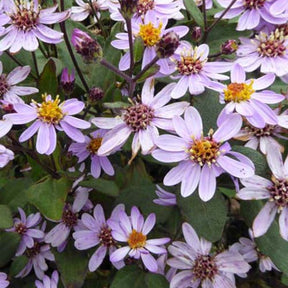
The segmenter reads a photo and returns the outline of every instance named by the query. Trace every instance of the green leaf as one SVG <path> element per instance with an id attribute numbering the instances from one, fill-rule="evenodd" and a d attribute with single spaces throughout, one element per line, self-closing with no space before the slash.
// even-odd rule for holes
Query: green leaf
<path id="1" fill-rule="evenodd" d="M 81 251 L 76 250 L 72 244 L 73 243 L 69 243 L 69 244 L 62 253 L 55 252 L 54 253 L 58 270 L 59 270 L 64 287 L 67 288 L 73 287 L 74 288 L 78 288 L 82 287 L 85 280 L 87 271 L 88 263 L 88 259 L 86 256 L 86 254 Z"/>
<path id="2" fill-rule="evenodd" d="M 184 4 L 188 12 L 192 17 L 197 24 L 203 28 L 204 28 L 204 20 L 202 12 L 200 10 L 196 4 L 193 0 L 184 0 Z"/>
<path id="3" fill-rule="evenodd" d="M 142 60 L 143 56 L 144 48 L 145 48 L 143 40 L 141 37 L 136 37 L 136 39 L 134 41 L 134 46 L 133 44 L 134 52 L 134 61 L 135 63 L 141 60 Z"/>
<path id="4" fill-rule="evenodd" d="M 6 205 L 0 205 L 0 228 L 2 229 L 9 228 L 13 226 L 13 220 L 11 212 L 8 206 Z"/>
<path id="5" fill-rule="evenodd" d="M 61 218 L 67 195 L 71 187 L 70 183 L 67 179 L 63 178 L 59 180 L 53 179 L 48 176 L 43 178 L 30 187 L 30 188 L 27 192 L 27 196 L 29 200 L 43 215 L 49 219 L 56 221 L 61 219 Z"/>
<path id="6" fill-rule="evenodd" d="M 230 198 L 231 198 L 235 197 L 236 193 L 235 188 L 234 190 L 232 189 L 227 188 L 223 187 L 218 187 L 218 190 L 226 196 Z"/>
<path id="7" fill-rule="evenodd" d="M 25 255 L 21 255 L 21 256 L 15 258 L 12 263 L 10 269 L 9 274 L 14 277 L 25 267 L 29 260 Z"/>
<path id="8" fill-rule="evenodd" d="M 147 288 L 169 288 L 169 283 L 163 275 L 148 273 L 147 273 L 145 277 L 145 282 L 147 286 Z"/>
<path id="9" fill-rule="evenodd" d="M 157 64 L 155 64 L 147 70 L 147 71 L 135 82 L 140 83 L 144 81 L 148 78 L 154 75 L 158 72 L 159 72 L 160 68 L 161 67 Z"/>
<path id="10" fill-rule="evenodd" d="M 288 242 L 281 237 L 279 233 L 279 227 L 278 222 L 274 221 L 266 234 L 261 237 L 255 239 L 257 246 L 261 253 L 270 257 L 273 262 L 284 274 L 288 274 Z M 255 218 L 258 214 L 263 206 L 262 201 L 241 201 L 241 214 L 245 219 L 248 226 L 251 227 L 253 222 Z"/>
<path id="11" fill-rule="evenodd" d="M 58 83 L 56 73 L 56 67 L 55 63 L 51 58 L 46 64 L 41 74 L 39 79 L 39 83 L 38 88 L 39 86 L 39 92 L 40 96 L 45 93 L 50 94 L 54 97 L 56 96 L 58 88 Z M 42 98 L 38 99 L 36 100 L 42 100 L 40 99 Z"/>
<path id="12" fill-rule="evenodd" d="M 16 233 L 10 232 L 6 232 L 2 231 L 4 232 L 0 232 L 0 268 L 4 267 L 10 260 L 14 257 L 20 242 L 20 235 Z"/>
<path id="13" fill-rule="evenodd" d="M 139 268 L 135 265 L 130 265 L 132 266 L 127 266 L 117 272 L 111 285 L 110 288 L 122 288 L 126 287 L 141 288 L 148 288 L 145 284 L 145 273 Z"/>
<path id="14" fill-rule="evenodd" d="M 104 194 L 109 196 L 116 197 L 119 195 L 119 189 L 117 185 L 116 185 L 114 181 L 105 180 L 100 178 L 98 179 L 91 177 L 90 179 L 80 182 L 79 185 L 80 186 L 91 188 L 92 188 Z"/>
<path id="15" fill-rule="evenodd" d="M 209 241 L 214 242 L 221 238 L 227 217 L 227 207 L 225 201 L 220 192 L 216 190 L 214 197 L 209 201 L 205 202 L 200 199 L 198 195 L 198 191 L 195 191 L 192 196 L 185 198 L 179 195 L 177 202 L 184 217 L 187 222 L 196 230 L 198 235 L 204 238 Z"/>

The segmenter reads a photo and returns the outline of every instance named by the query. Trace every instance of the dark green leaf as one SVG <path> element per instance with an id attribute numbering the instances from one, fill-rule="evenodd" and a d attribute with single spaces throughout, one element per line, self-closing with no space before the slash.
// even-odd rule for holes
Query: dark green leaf
<path id="1" fill-rule="evenodd" d="M 200 10 L 197 6 L 195 2 L 190 0 L 184 0 L 184 4 L 189 14 L 190 14 L 197 24 L 203 28 L 204 28 L 204 20 L 202 12 Z"/>
<path id="2" fill-rule="evenodd" d="M 165 277 L 161 275 L 157 274 L 147 273 L 145 277 L 145 282 L 147 286 L 147 288 L 168 288 L 169 286 L 169 284 Z"/>
<path id="3" fill-rule="evenodd" d="M 144 81 L 148 78 L 154 75 L 160 70 L 160 66 L 156 64 L 155 64 L 145 72 L 137 81 L 137 83 L 140 83 Z"/>
<path id="4" fill-rule="evenodd" d="M 144 48 L 145 48 L 144 43 L 141 37 L 137 37 L 134 41 L 134 46 L 133 44 L 134 52 L 134 61 L 135 63 L 141 60 L 142 60 L 143 56 Z"/>
<path id="5" fill-rule="evenodd" d="M 52 97 L 55 97 L 57 93 L 58 87 L 57 82 L 58 84 L 56 73 L 56 67 L 55 62 L 51 59 L 50 59 L 45 66 L 40 76 L 39 83 L 39 94 L 41 95 L 46 93 L 52 95 Z"/>
<path id="6" fill-rule="evenodd" d="M 107 180 L 101 179 L 102 178 L 96 179 L 92 177 L 90 179 L 80 182 L 79 185 L 80 186 L 91 188 L 92 188 L 104 194 L 109 196 L 116 197 L 119 195 L 119 189 L 115 183 L 115 182 Z"/>
<path id="7" fill-rule="evenodd" d="M 0 205 L 0 228 L 2 229 L 9 228 L 13 226 L 13 220 L 11 212 L 8 206 L 6 205 Z"/>
<path id="8" fill-rule="evenodd" d="M 25 255 L 21 255 L 23 256 L 16 257 L 13 261 L 10 268 L 9 274 L 14 277 L 15 276 L 21 271 L 22 271 L 24 267 L 25 267 L 29 260 Z"/>
<path id="9" fill-rule="evenodd" d="M 216 192 L 213 198 L 209 201 L 205 202 L 200 199 L 198 195 L 198 191 L 195 191 L 191 197 L 184 198 L 180 195 L 177 202 L 186 221 L 197 231 L 198 235 L 203 237 L 207 240 L 213 242 L 217 241 L 221 238 L 227 217 L 227 207 L 224 199 L 219 191 Z"/>
<path id="10" fill-rule="evenodd" d="M 67 179 L 63 178 L 59 180 L 53 179 L 49 177 L 45 177 L 33 185 L 32 185 L 27 192 L 27 196 L 29 200 L 43 215 L 49 219 L 54 220 L 60 220 L 62 215 L 63 209 L 67 195 L 71 187 L 70 183 Z"/>
<path id="11" fill-rule="evenodd" d="M 0 232 L 0 268 L 4 267 L 10 260 L 14 257 L 20 242 L 20 235 L 16 233 L 10 232 L 6 232 L 2 231 L 4 232 Z"/>

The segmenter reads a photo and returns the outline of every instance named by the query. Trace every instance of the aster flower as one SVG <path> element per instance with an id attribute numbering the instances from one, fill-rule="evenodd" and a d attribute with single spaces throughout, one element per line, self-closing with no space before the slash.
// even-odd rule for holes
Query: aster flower
<path id="1" fill-rule="evenodd" d="M 166 130 L 174 130 L 172 123 L 173 116 L 177 115 L 181 115 L 189 104 L 188 102 L 180 102 L 171 104 L 164 106 L 171 100 L 171 92 L 175 85 L 174 83 L 169 84 L 154 96 L 154 80 L 151 78 L 146 80 L 143 87 L 141 97 L 141 102 L 137 102 L 123 111 L 121 118 L 107 118 L 101 117 L 92 119 L 91 122 L 102 129 L 111 129 L 103 138 L 101 146 L 98 151 L 98 156 L 103 156 L 108 155 L 117 148 L 121 147 L 132 133 L 134 133 L 132 145 L 132 153 L 135 157 L 141 146 L 143 154 L 149 154 L 154 147 L 154 142 L 158 135 L 158 128 Z"/>
<path id="2" fill-rule="evenodd" d="M 158 185 L 156 185 L 157 188 L 156 193 L 159 198 L 158 199 L 154 199 L 153 202 L 156 204 L 164 206 L 173 206 L 177 204 L 177 202 L 176 195 L 172 193 L 168 192 L 162 188 Z"/>
<path id="3" fill-rule="evenodd" d="M 0 144 L 0 168 L 2 168 L 6 166 L 10 161 L 14 159 L 14 154 L 12 150 L 8 149 L 4 146 Z"/>
<path id="4" fill-rule="evenodd" d="M 258 200 L 267 199 L 268 201 L 260 211 L 254 220 L 252 228 L 254 237 L 260 237 L 266 233 L 278 213 L 280 214 L 279 219 L 279 227 L 282 238 L 288 241 L 288 200 L 288 157 L 284 163 L 283 162 L 281 152 L 273 147 L 269 147 L 267 154 L 267 162 L 273 174 L 271 178 L 271 181 L 259 176 L 255 175 L 252 177 L 240 180 L 245 187 L 241 189 L 237 195 L 238 198 L 244 200 Z"/>
<path id="5" fill-rule="evenodd" d="M 56 261 L 54 256 L 50 250 L 50 245 L 43 242 L 43 238 L 34 241 L 34 245 L 30 248 L 26 248 L 25 254 L 29 260 L 25 267 L 14 277 L 19 278 L 19 277 L 23 278 L 25 277 L 31 272 L 32 268 L 33 268 L 37 278 L 42 280 L 44 277 L 44 272 L 48 270 L 48 266 L 46 262 L 46 260 L 52 261 Z M 44 232 L 46 227 L 46 222 L 44 222 L 41 227 L 41 231 Z"/>
<path id="6" fill-rule="evenodd" d="M 12 53 L 16 53 L 22 48 L 28 51 L 35 51 L 39 46 L 38 39 L 46 43 L 55 44 L 60 43 L 62 40 L 63 33 L 54 30 L 45 25 L 58 23 L 67 19 L 69 15 L 70 11 L 59 12 L 55 12 L 57 8 L 57 4 L 53 7 L 45 9 L 41 9 L 40 5 L 38 4 L 38 0 L 31 1 L 29 0 L 20 1 L 8 0 L 4 2 L 4 12 L 0 17 L 1 26 L 8 25 L 4 32 L 4 36 L 0 43 L 0 51 L 4 51 L 8 49 Z"/>
<path id="7" fill-rule="evenodd" d="M 285 148 L 274 138 L 288 139 L 280 134 L 285 133 L 285 132 L 288 127 L 288 119 L 287 110 L 280 115 L 278 115 L 278 125 L 271 125 L 267 124 L 264 128 L 258 128 L 248 124 L 233 137 L 238 140 L 245 141 L 249 141 L 243 146 L 256 150 L 259 148 L 263 154 L 267 154 L 268 146 L 272 146 L 278 149 L 283 153 Z M 278 108 L 274 113 L 278 114 Z"/>
<path id="8" fill-rule="evenodd" d="M 229 10 L 224 16 L 223 19 L 230 19 L 241 15 L 238 21 L 236 30 L 241 31 L 246 30 L 250 30 L 257 27 L 261 22 L 265 21 L 269 23 L 276 24 L 281 24 L 287 22 L 287 15 L 276 15 L 270 10 L 271 6 L 277 1 L 275 0 L 268 1 L 266 0 L 237 0 Z M 231 1 L 229 0 L 216 0 L 222 7 L 226 8 L 230 5 Z M 215 15 L 216 19 L 224 12 L 221 11 L 217 13 Z"/>
<path id="9" fill-rule="evenodd" d="M 43 282 L 38 280 L 35 281 L 36 288 L 57 288 L 59 279 L 59 276 L 57 270 L 55 270 L 52 274 L 50 279 L 46 274 L 43 278 Z"/>
<path id="10" fill-rule="evenodd" d="M 124 210 L 120 212 L 118 222 L 114 221 L 108 221 L 108 225 L 112 228 L 112 235 L 114 239 L 120 242 L 124 242 L 129 244 L 114 251 L 110 256 L 111 263 L 120 261 L 124 259 L 127 255 L 135 259 L 142 259 L 144 266 L 151 272 L 155 273 L 158 269 L 158 265 L 156 259 L 149 253 L 160 254 L 164 254 L 168 252 L 162 246 L 170 241 L 170 238 L 165 238 L 151 239 L 147 240 L 147 236 L 154 226 L 156 222 L 156 218 L 155 213 L 150 213 L 145 221 L 143 216 L 140 212 L 137 207 L 133 206 L 131 210 L 131 215 L 129 218 Z"/>
<path id="11" fill-rule="evenodd" d="M 168 19 L 177 19 L 175 20 L 183 19 L 184 17 L 180 10 L 185 8 L 182 0 L 138 0 L 137 2 L 137 6 L 135 15 L 133 16 L 133 20 L 140 22 L 144 18 L 146 14 L 150 14 L 159 19 L 167 18 Z M 118 0 L 109 0 L 108 3 L 110 12 L 110 16 L 112 20 L 119 21 L 124 21 L 123 17 L 119 10 L 120 4 Z"/>
<path id="12" fill-rule="evenodd" d="M 242 123 L 241 117 L 236 114 L 231 114 L 219 127 L 214 133 L 210 130 L 207 137 L 203 137 L 203 126 L 201 117 L 198 111 L 194 107 L 190 107 L 185 110 L 184 119 L 176 115 L 173 119 L 174 127 L 178 136 L 170 135 L 162 135 L 157 138 L 155 142 L 159 149 L 152 151 L 152 156 L 159 161 L 166 163 L 180 162 L 177 166 L 171 169 L 165 177 L 163 183 L 167 186 L 172 186 L 181 182 L 181 195 L 184 197 L 191 195 L 196 189 L 199 183 L 199 196 L 204 201 L 210 200 L 214 195 L 216 188 L 216 178 L 221 174 L 226 172 L 235 177 L 240 178 L 244 178 L 251 177 L 254 173 L 254 165 L 248 158 L 239 153 L 232 151 L 230 146 L 226 141 L 234 136 L 240 130 Z"/>
<path id="13" fill-rule="evenodd" d="M 275 76 L 273 73 L 269 73 L 257 79 L 252 79 L 246 80 L 246 76 L 243 68 L 239 64 L 235 64 L 232 68 L 231 75 L 231 83 L 228 85 L 217 83 L 218 88 L 213 89 L 220 91 L 220 103 L 224 104 L 225 102 L 226 105 L 219 115 L 218 122 L 224 121 L 227 116 L 235 111 L 246 118 L 249 123 L 255 127 L 260 128 L 264 128 L 266 124 L 271 125 L 276 125 L 278 122 L 277 115 L 267 104 L 275 104 L 281 102 L 285 98 L 282 94 L 278 94 L 270 90 L 266 90 L 257 92 L 258 90 L 262 90 L 270 86 L 275 81 Z"/>
<path id="14" fill-rule="evenodd" d="M 70 95 L 73 91 L 74 90 L 75 78 L 75 72 L 72 68 L 72 72 L 70 73 L 68 72 L 68 68 L 66 67 L 62 70 L 61 79 L 60 83 L 63 90 L 66 95 Z"/>
<path id="15" fill-rule="evenodd" d="M 111 176 L 114 175 L 114 169 L 109 159 L 105 156 L 98 156 L 98 151 L 102 144 L 103 138 L 107 132 L 107 130 L 99 129 L 90 134 L 91 138 L 85 135 L 85 143 L 72 143 L 68 150 L 78 157 L 78 163 L 82 162 L 90 156 L 91 158 L 91 173 L 94 178 L 99 178 L 102 168 L 105 172 L 105 173 Z"/>
<path id="16" fill-rule="evenodd" d="M 239 253 L 227 250 L 220 253 L 211 253 L 212 244 L 203 238 L 199 238 L 194 229 L 187 223 L 185 223 L 181 226 L 186 243 L 178 241 L 172 243 L 168 248 L 169 252 L 175 257 L 167 260 L 168 265 L 174 268 L 184 270 L 176 274 L 172 279 L 170 283 L 170 288 L 186 288 L 191 287 L 195 288 L 199 287 L 220 288 L 227 287 L 232 288 L 236 288 L 234 274 L 243 273 L 248 272 L 251 267 L 243 258 Z"/>
<path id="17" fill-rule="evenodd" d="M 9 281 L 7 279 L 7 274 L 3 272 L 0 272 L 0 288 L 5 288 L 9 286 Z"/>
<path id="18" fill-rule="evenodd" d="M 149 63 L 156 55 L 156 51 L 157 45 L 160 41 L 162 36 L 172 31 L 176 33 L 181 38 L 186 35 L 189 31 L 188 27 L 184 26 L 177 26 L 166 29 L 168 23 L 168 19 L 166 18 L 157 19 L 155 16 L 149 13 L 145 15 L 143 22 L 136 21 L 132 21 L 132 32 L 134 39 L 139 36 L 143 40 L 145 48 L 143 53 L 142 68 Z M 117 40 L 112 41 L 111 44 L 114 47 L 118 49 L 125 50 L 129 49 L 129 42 L 128 33 L 117 33 L 116 36 Z M 160 59 L 156 62 L 160 67 L 159 72 L 166 75 L 170 74 L 169 59 Z M 121 59 L 119 63 L 119 69 L 123 71 L 129 69 L 130 65 L 130 54 L 128 50 Z"/>
<path id="19" fill-rule="evenodd" d="M 228 76 L 219 74 L 220 73 L 226 72 L 231 69 L 231 63 L 225 62 L 208 62 L 209 46 L 205 44 L 193 48 L 191 44 L 185 41 L 182 41 L 181 45 L 176 51 L 176 52 L 172 58 L 175 65 L 175 69 L 178 73 L 171 78 L 179 80 L 177 84 L 174 88 L 172 92 L 172 98 L 177 99 L 183 96 L 187 91 L 189 89 L 190 94 L 195 95 L 201 94 L 205 91 L 205 87 L 210 87 L 211 79 L 224 80 L 230 79 Z"/>
<path id="20" fill-rule="evenodd" d="M 11 103 L 24 103 L 24 101 L 18 96 L 21 96 L 33 94 L 38 92 L 40 91 L 36 88 L 32 87 L 21 86 L 17 86 L 15 85 L 19 83 L 26 79 L 29 74 L 31 70 L 30 66 L 17 67 L 14 69 L 7 75 L 3 73 L 3 66 L 1 60 L 0 62 L 0 98 Z"/>
<path id="21" fill-rule="evenodd" d="M 85 20 L 88 16 L 92 14 L 93 16 L 93 10 L 97 13 L 97 17 L 100 18 L 101 14 L 100 13 L 101 10 L 106 10 L 108 9 L 108 5 L 106 0 L 92 0 L 91 3 L 87 3 L 82 0 L 76 0 L 77 5 L 79 6 L 72 6 L 71 9 L 71 14 L 70 18 L 74 21 L 81 21 Z M 94 21 L 97 22 L 96 17 L 94 17 Z M 93 8 L 91 6 L 92 4 Z"/>
<path id="22" fill-rule="evenodd" d="M 60 222 L 54 228 L 47 233 L 44 239 L 45 242 L 51 244 L 52 247 L 57 247 L 59 252 L 61 252 L 65 249 L 67 242 L 69 236 L 72 229 L 75 231 L 82 228 L 82 222 L 78 218 L 78 214 L 86 203 L 88 199 L 88 193 L 78 193 L 73 203 L 72 208 L 70 204 L 66 204 L 64 207 L 61 220 L 57 222 Z"/>
<path id="23" fill-rule="evenodd" d="M 288 73 L 288 55 L 287 51 L 288 47 L 288 38 L 284 36 L 284 32 L 277 29 L 268 34 L 261 32 L 252 39 L 245 38 L 243 37 L 239 37 L 241 43 L 238 48 L 236 53 L 239 58 L 235 61 L 238 63 L 244 68 L 246 72 L 254 72 L 259 66 L 262 73 L 274 73 L 279 77 L 283 76 Z"/>
<path id="24" fill-rule="evenodd" d="M 16 253 L 16 257 L 22 255 L 27 248 L 31 248 L 35 245 L 35 240 L 38 239 L 38 240 L 44 237 L 44 232 L 37 227 L 41 221 L 43 219 L 38 211 L 36 214 L 30 214 L 27 218 L 23 209 L 18 207 L 19 215 L 20 213 L 20 218 L 14 218 L 13 221 L 14 223 L 12 228 L 6 229 L 7 232 L 14 232 L 18 233 L 21 237 L 21 240 Z"/>
<path id="25" fill-rule="evenodd" d="M 108 221 L 106 221 L 103 209 L 101 205 L 97 204 L 94 209 L 93 217 L 85 212 L 81 218 L 83 225 L 83 229 L 77 231 L 73 233 L 73 237 L 75 240 L 75 247 L 79 250 L 84 250 L 89 249 L 96 246 L 99 246 L 95 252 L 94 252 L 89 261 L 89 271 L 92 272 L 96 270 L 102 263 L 106 254 L 109 250 L 109 256 L 116 250 L 116 241 L 113 237 L 111 233 L 111 229 L 108 223 L 109 221 L 113 222 L 114 221 L 118 222 L 119 220 L 120 211 L 124 211 L 124 204 L 119 204 L 114 208 Z M 118 269 L 122 268 L 124 264 L 123 260 L 112 264 Z"/>
<path id="26" fill-rule="evenodd" d="M 86 129 L 90 127 L 90 123 L 81 119 L 71 116 L 82 111 L 85 105 L 84 103 L 74 98 L 65 101 L 60 104 L 60 100 L 58 95 L 54 101 L 51 96 L 46 94 L 42 96 L 44 102 L 40 103 L 36 103 L 34 100 L 30 105 L 18 103 L 14 105 L 14 108 L 17 113 L 8 114 L 5 116 L 15 124 L 25 124 L 30 122 L 36 120 L 33 124 L 28 127 L 20 136 L 19 141 L 23 142 L 29 139 L 38 131 L 38 134 L 36 144 L 36 150 L 41 154 L 50 155 L 55 150 L 57 142 L 56 130 L 63 131 L 73 140 L 77 142 L 85 142 L 85 137 L 79 129 Z"/>
<path id="27" fill-rule="evenodd" d="M 280 270 L 275 266 L 275 265 L 270 258 L 259 251 L 252 235 L 252 231 L 249 228 L 249 232 L 251 239 L 245 237 L 241 237 L 238 242 L 232 245 L 229 250 L 232 251 L 230 252 L 236 251 L 242 255 L 245 261 L 249 263 L 259 260 L 259 268 L 262 273 L 273 270 L 272 269 L 272 268 L 278 271 Z"/>

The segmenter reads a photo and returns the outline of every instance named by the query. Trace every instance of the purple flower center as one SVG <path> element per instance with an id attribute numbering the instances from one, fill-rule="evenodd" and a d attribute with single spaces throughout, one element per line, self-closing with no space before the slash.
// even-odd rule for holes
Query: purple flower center
<path id="1" fill-rule="evenodd" d="M 244 3 L 245 8 L 248 9 L 252 9 L 259 8 L 263 7 L 265 2 L 267 1 L 265 0 L 245 0 Z"/>
<path id="2" fill-rule="evenodd" d="M 113 238 L 111 233 L 111 229 L 106 225 L 104 225 L 101 229 L 101 230 L 98 236 L 101 244 L 107 247 L 115 246 L 116 245 L 116 241 Z"/>
<path id="3" fill-rule="evenodd" d="M 217 142 L 213 141 L 212 134 L 208 133 L 211 134 L 207 137 L 203 137 L 203 136 L 199 139 L 194 139 L 193 143 L 190 148 L 190 149 L 186 152 L 190 154 L 190 159 L 195 162 L 197 162 L 201 166 L 205 165 L 207 163 L 210 167 L 214 162 L 215 164 L 216 160 L 220 154 L 221 153 L 219 149 L 221 144 Z"/>
<path id="4" fill-rule="evenodd" d="M 22 30 L 25 32 L 27 32 L 34 28 L 37 24 L 39 16 L 39 12 L 35 12 L 37 11 L 34 7 L 34 1 L 29 2 L 25 1 L 21 1 L 17 0 L 19 1 L 15 1 L 15 3 L 17 7 L 17 12 L 13 14 L 9 15 L 11 19 L 13 24 L 18 30 Z"/>
<path id="5" fill-rule="evenodd" d="M 277 205 L 279 210 L 281 210 L 288 205 L 288 181 L 284 179 L 279 180 L 272 176 L 272 180 L 274 183 L 274 185 L 269 187 L 268 188 L 268 189 L 270 193 L 270 201 L 272 201 Z"/>
<path id="6" fill-rule="evenodd" d="M 77 223 L 78 218 L 76 213 L 72 212 L 72 211 L 68 205 L 65 206 L 62 216 L 62 220 L 65 225 L 70 228 L 74 227 Z"/>
<path id="7" fill-rule="evenodd" d="M 0 77 L 0 97 L 2 98 L 9 89 L 9 86 L 6 79 L 6 75 L 4 74 L 3 73 Z"/>
<path id="8" fill-rule="evenodd" d="M 260 41 L 260 43 L 257 49 L 258 54 L 263 57 L 275 57 L 284 55 L 286 52 L 285 39 L 285 38 L 283 34 L 283 30 L 281 33 L 277 28 L 274 33 L 273 31 L 269 36 L 263 33 L 258 36 L 256 36 Z"/>
<path id="9" fill-rule="evenodd" d="M 148 11 L 153 9 L 155 5 L 154 4 L 154 0 L 139 0 L 137 6 L 137 14 L 138 16 L 145 15 L 147 12 Z"/>
<path id="10" fill-rule="evenodd" d="M 199 59 L 195 59 L 195 57 L 187 56 L 181 56 L 181 60 L 179 61 L 177 61 L 177 68 L 180 74 L 182 75 L 186 75 L 197 74 L 202 70 L 203 66 L 203 62 Z"/>
<path id="11" fill-rule="evenodd" d="M 26 225 L 21 222 L 15 225 L 15 232 L 16 232 L 21 235 L 25 234 L 27 232 L 27 228 Z"/>
<path id="12" fill-rule="evenodd" d="M 275 126 L 271 125 L 267 125 L 263 128 L 258 128 L 248 125 L 250 126 L 246 126 L 245 129 L 246 130 L 250 133 L 256 137 L 260 138 L 261 137 L 269 136 L 274 133 Z"/>
<path id="13" fill-rule="evenodd" d="M 26 249 L 25 253 L 28 258 L 32 258 L 36 256 L 40 253 L 40 249 L 42 245 L 43 244 L 41 244 L 38 242 L 34 241 L 34 246 L 31 248 L 27 248 L 27 251 Z"/>
<path id="14" fill-rule="evenodd" d="M 146 128 L 150 123 L 154 117 L 154 111 L 149 107 L 143 104 L 139 104 L 139 103 L 127 108 L 124 114 L 124 120 L 129 127 L 131 127 L 134 132 L 138 132 L 140 130 L 146 129 Z"/>
<path id="15" fill-rule="evenodd" d="M 102 143 L 102 139 L 104 138 L 98 137 L 96 138 L 91 139 L 90 143 L 88 144 L 86 148 L 91 154 L 95 155 L 99 149 Z"/>
<path id="16" fill-rule="evenodd" d="M 212 280 L 215 276 L 217 274 L 218 270 L 217 266 L 213 257 L 209 255 L 201 255 L 196 258 L 192 271 L 195 277 L 196 278 L 201 280 L 202 281 L 206 279 L 208 279 Z"/>

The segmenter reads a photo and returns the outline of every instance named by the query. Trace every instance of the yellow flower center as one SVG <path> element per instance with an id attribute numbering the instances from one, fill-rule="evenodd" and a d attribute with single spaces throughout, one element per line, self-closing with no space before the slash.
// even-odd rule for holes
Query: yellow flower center
<path id="1" fill-rule="evenodd" d="M 129 236 L 128 241 L 128 245 L 129 243 L 130 248 L 134 249 L 139 248 L 141 248 L 145 246 L 147 237 L 140 232 L 137 232 L 137 231 L 133 229 Z"/>
<path id="2" fill-rule="evenodd" d="M 200 139 L 194 139 L 193 143 L 188 151 L 187 151 L 190 155 L 190 159 L 196 162 L 201 166 L 202 166 L 207 163 L 210 167 L 214 162 L 215 164 L 216 160 L 220 154 L 219 148 L 221 144 L 214 141 L 211 136 L 205 137 L 202 136 Z M 210 136 L 213 132 L 209 132 Z"/>
<path id="3" fill-rule="evenodd" d="M 93 138 L 90 142 L 87 147 L 87 150 L 92 154 L 96 154 L 100 147 L 102 143 L 102 139 L 104 138 L 98 137 L 97 138 Z"/>
<path id="4" fill-rule="evenodd" d="M 64 114 L 62 110 L 59 105 L 60 102 L 59 95 L 57 95 L 55 100 L 49 100 L 47 101 L 45 100 L 47 95 L 42 95 L 43 100 L 44 100 L 37 110 L 38 116 L 43 122 L 54 124 L 58 124 L 60 121 L 64 116 Z"/>
<path id="5" fill-rule="evenodd" d="M 238 103 L 242 101 L 246 101 L 250 99 L 252 94 L 256 91 L 253 88 L 253 80 L 251 80 L 250 84 L 242 83 L 232 83 L 228 85 L 226 90 L 224 90 L 224 98 L 225 102 L 236 102 Z"/>
<path id="6" fill-rule="evenodd" d="M 154 25 L 150 22 L 147 24 L 140 24 L 140 30 L 138 36 L 140 36 L 142 39 L 145 45 L 151 47 L 155 45 L 160 41 L 161 37 L 160 37 L 162 25 L 162 23 L 159 24 L 158 28 L 154 27 Z"/>

